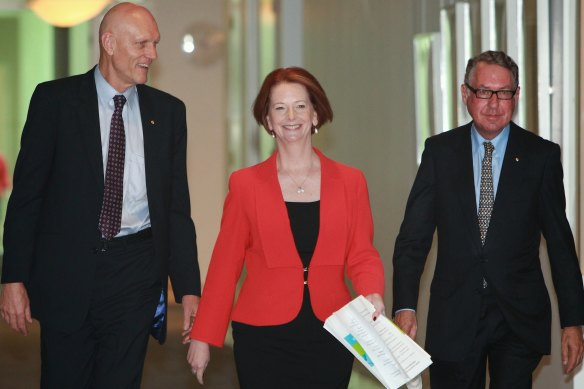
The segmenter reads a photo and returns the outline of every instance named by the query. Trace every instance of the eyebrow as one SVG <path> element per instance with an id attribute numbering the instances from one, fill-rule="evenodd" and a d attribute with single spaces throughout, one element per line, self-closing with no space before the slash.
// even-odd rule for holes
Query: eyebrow
<path id="1" fill-rule="evenodd" d="M 305 103 L 308 101 L 306 100 L 295 100 L 297 101 L 293 101 L 293 103 Z M 282 104 L 287 104 L 284 102 L 275 102 L 271 105 Z"/>
<path id="2" fill-rule="evenodd" d="M 480 85 L 481 86 L 477 86 L 475 89 L 479 90 L 480 89 L 484 90 L 499 91 L 499 90 L 504 91 L 508 90 L 511 91 L 515 90 L 514 86 L 504 87 L 500 89 L 494 89 L 491 87 Z"/>

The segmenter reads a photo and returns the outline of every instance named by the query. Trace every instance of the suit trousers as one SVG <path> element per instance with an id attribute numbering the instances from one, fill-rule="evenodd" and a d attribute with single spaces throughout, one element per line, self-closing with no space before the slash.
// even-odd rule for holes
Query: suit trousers
<path id="1" fill-rule="evenodd" d="M 490 382 L 489 389 L 528 389 L 532 387 L 532 374 L 543 356 L 536 352 L 525 344 L 510 328 L 497 305 L 494 297 L 487 288 L 482 298 L 481 316 L 479 322 L 478 330 L 470 354 L 460 361 L 445 361 L 433 359 L 433 363 L 430 367 L 430 381 L 432 389 L 484 389 L 486 382 L 486 368 L 488 363 Z"/>
<path id="2" fill-rule="evenodd" d="M 127 389 L 140 387 L 150 328 L 161 292 L 160 265 L 154 255 L 152 237 L 147 240 L 136 242 L 102 251 L 96 251 L 97 265 L 88 314 L 81 328 L 71 333 L 64 333 L 57 328 L 48 328 L 41 323 L 41 389 Z"/>

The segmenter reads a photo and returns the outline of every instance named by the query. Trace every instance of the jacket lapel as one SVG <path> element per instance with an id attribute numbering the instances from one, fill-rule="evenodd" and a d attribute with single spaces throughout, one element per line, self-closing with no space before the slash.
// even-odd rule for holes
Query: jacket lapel
<path id="1" fill-rule="evenodd" d="M 522 162 L 526 157 L 524 148 L 520 139 L 522 130 L 518 126 L 511 122 L 510 132 L 502 167 L 490 221 L 485 246 L 492 240 L 496 240 L 496 235 L 505 230 L 504 221 L 505 217 L 505 213 L 512 209 L 513 195 L 519 192 L 511 189 L 520 186 L 523 178 L 522 169 Z"/>
<path id="2" fill-rule="evenodd" d="M 453 175 L 460 178 L 458 183 L 458 187 L 456 191 L 459 195 L 460 202 L 467 225 L 469 231 L 473 242 L 477 248 L 481 248 L 480 234 L 477 215 L 476 196 L 474 182 L 474 175 L 471 136 L 470 132 L 471 128 L 470 122 L 466 127 L 466 131 L 463 131 L 456 148 L 454 152 L 458 157 L 456 160 L 456 168 L 459 169 L 459 174 Z"/>
<path id="3" fill-rule="evenodd" d="M 99 112 L 97 98 L 97 92 L 94 79 L 94 68 L 85 74 L 80 85 L 78 103 L 79 121 L 85 148 L 96 183 L 100 189 L 103 189 L 104 183 L 104 175 Z"/>
<path id="4" fill-rule="evenodd" d="M 163 143 L 160 137 L 163 133 L 158 126 L 161 122 L 159 104 L 156 104 L 152 97 L 152 95 L 144 85 L 139 84 L 137 87 L 143 135 L 144 151 L 145 174 L 147 191 L 149 199 L 150 207 L 157 201 L 156 196 L 160 191 L 155 190 L 154 186 L 158 183 L 159 179 L 157 179 L 156 174 L 161 169 L 156 169 L 156 157 L 159 153 L 159 145 Z"/>
<path id="5" fill-rule="evenodd" d="M 297 252 L 291 229 L 287 211 L 278 180 L 276 160 L 277 152 L 274 152 L 270 158 L 258 166 L 258 184 L 255 190 L 256 211 L 258 220 L 257 224 L 268 268 L 269 267 L 302 267 L 302 262 Z"/>
<path id="6" fill-rule="evenodd" d="M 344 263 L 348 230 L 347 211 L 349 206 L 347 203 L 346 192 L 342 178 L 332 161 L 315 149 L 320 158 L 321 166 L 320 226 L 318 239 L 311 262 L 311 266 L 316 265 L 338 265 Z"/>

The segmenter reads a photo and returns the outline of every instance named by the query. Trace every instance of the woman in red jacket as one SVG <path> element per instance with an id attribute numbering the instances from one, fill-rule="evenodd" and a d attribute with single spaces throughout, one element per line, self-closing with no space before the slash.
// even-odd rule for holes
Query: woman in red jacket
<path id="1" fill-rule="evenodd" d="M 8 170 L 7 165 L 3 156 L 0 153 L 0 200 L 3 196 L 4 192 L 8 190 L 10 187 L 10 176 Z"/>
<path id="2" fill-rule="evenodd" d="M 209 358 L 209 344 L 222 347 L 230 318 L 232 322 L 235 358 L 239 383 L 242 388 L 347 388 L 350 379 L 353 357 L 335 338 L 323 329 L 323 321 L 352 298 L 344 281 L 345 271 L 356 293 L 366 296 L 376 308 L 374 318 L 383 311 L 384 273 L 379 254 L 373 246 L 373 226 L 366 182 L 360 171 L 329 159 L 312 146 L 312 137 L 324 123 L 332 120 L 333 113 L 324 91 L 313 75 L 301 68 L 279 68 L 266 77 L 253 106 L 254 117 L 276 141 L 277 151 L 263 163 L 237 171 L 231 175 L 219 235 L 216 242 L 197 315 L 190 337 L 188 360 L 200 383 Z M 244 264 L 247 272 L 235 305 L 232 309 L 237 284 Z"/>

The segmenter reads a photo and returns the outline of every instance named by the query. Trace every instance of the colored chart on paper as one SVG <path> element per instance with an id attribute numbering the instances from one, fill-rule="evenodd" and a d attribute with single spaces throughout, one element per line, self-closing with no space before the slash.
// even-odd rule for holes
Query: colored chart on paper
<path id="1" fill-rule="evenodd" d="M 359 355 L 372 367 L 374 366 L 373 362 L 369 357 L 361 345 L 352 334 L 348 334 L 344 338 Z"/>

